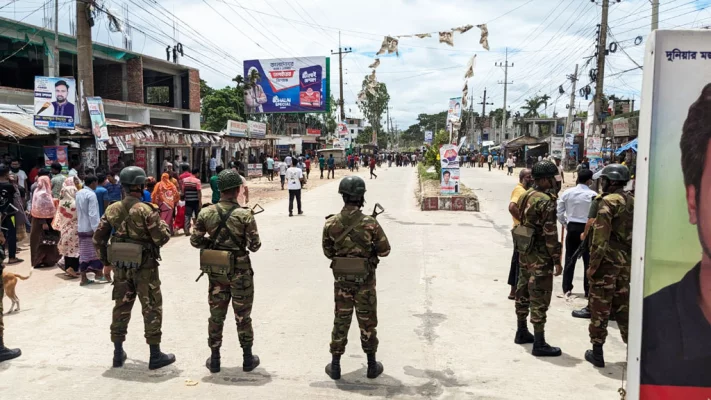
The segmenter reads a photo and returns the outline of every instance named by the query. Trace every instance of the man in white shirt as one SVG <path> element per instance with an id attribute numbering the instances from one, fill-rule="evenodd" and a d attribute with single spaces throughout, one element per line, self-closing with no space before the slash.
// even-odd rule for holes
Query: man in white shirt
<path id="1" fill-rule="evenodd" d="M 215 156 L 213 155 L 209 161 L 209 167 L 211 174 L 211 176 L 215 176 L 216 175 L 217 161 Z"/>
<path id="2" fill-rule="evenodd" d="M 566 228 L 567 234 L 565 241 L 565 264 L 563 275 L 563 291 L 566 297 L 570 296 L 573 288 L 573 282 L 576 260 L 571 257 L 582 243 L 581 235 L 584 231 L 592 201 L 598 194 L 588 187 L 592 182 L 592 172 L 589 170 L 583 170 L 578 175 L 577 186 L 566 190 L 560 197 L 557 204 L 557 220 Z M 590 255 L 587 249 L 583 252 L 584 270 L 584 289 L 586 298 L 589 292 L 589 287 L 587 273 Z"/>
<path id="3" fill-rule="evenodd" d="M 89 176 L 85 178 L 85 187 L 76 193 L 75 199 L 77 215 L 79 248 L 79 271 L 81 275 L 81 285 L 85 285 L 91 283 L 87 277 L 87 272 L 94 272 L 97 277 L 101 277 L 103 266 L 98 257 L 95 249 L 93 245 L 93 235 L 99 224 L 99 209 L 97 197 L 94 191 L 98 185 L 98 179 L 94 176 Z M 102 276 L 100 280 L 105 281 Z"/>
<path id="4" fill-rule="evenodd" d="M 559 158 L 555 158 L 555 163 L 557 167 L 559 172 L 558 173 L 555 177 L 556 183 L 556 194 L 558 194 L 562 188 L 562 184 L 565 183 L 564 180 L 564 171 Z"/>
<path id="5" fill-rule="evenodd" d="M 27 192 L 28 186 L 27 188 L 28 179 L 27 175 L 20 167 L 20 163 L 18 159 L 12 159 L 10 165 L 10 169 L 12 173 L 17 177 L 18 185 L 20 189 L 21 195 L 24 197 Z"/>
<path id="6" fill-rule="evenodd" d="M 281 190 L 284 190 L 285 180 L 286 173 L 288 169 L 288 165 L 285 161 L 280 163 L 279 163 L 278 167 L 280 176 L 281 188 Z"/>
<path id="7" fill-rule="evenodd" d="M 515 164 L 513 159 L 511 155 L 510 154 L 506 162 L 508 170 L 507 175 L 513 175 L 513 172 Z"/>
<path id="8" fill-rule="evenodd" d="M 304 176 L 302 170 L 297 167 L 297 160 L 293 158 L 292 164 L 293 166 L 287 169 L 285 177 L 287 182 L 287 186 L 289 191 L 289 217 L 293 216 L 293 202 L 295 198 L 297 202 L 298 214 L 301 215 L 303 214 L 301 202 L 301 195 L 302 181 Z"/>

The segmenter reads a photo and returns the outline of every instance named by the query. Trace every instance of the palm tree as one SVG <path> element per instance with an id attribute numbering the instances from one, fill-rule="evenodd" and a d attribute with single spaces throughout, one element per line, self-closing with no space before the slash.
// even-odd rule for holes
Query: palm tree
<path id="1" fill-rule="evenodd" d="M 241 75 L 237 75 L 236 77 L 231 80 L 234 82 L 236 82 L 237 86 L 238 87 L 239 87 L 244 84 L 244 79 Z"/>
<path id="2" fill-rule="evenodd" d="M 526 100 L 526 104 L 520 108 L 526 110 L 524 117 L 527 118 L 535 118 L 539 116 L 538 110 L 542 103 L 541 99 L 537 96 Z"/>
<path id="3" fill-rule="evenodd" d="M 552 99 L 551 98 L 549 95 L 545 94 L 546 95 L 540 96 L 538 98 L 540 102 L 540 103 L 544 105 L 544 109 L 547 110 L 548 104 L 548 100 Z"/>

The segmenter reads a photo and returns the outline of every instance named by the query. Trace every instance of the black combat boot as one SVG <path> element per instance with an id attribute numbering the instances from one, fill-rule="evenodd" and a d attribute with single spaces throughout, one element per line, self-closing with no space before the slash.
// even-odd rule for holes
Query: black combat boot
<path id="1" fill-rule="evenodd" d="M 243 371 L 248 372 L 252 371 L 260 364 L 260 360 L 258 356 L 252 354 L 252 347 L 243 347 Z"/>
<path id="2" fill-rule="evenodd" d="M 171 354 L 162 353 L 159 344 L 150 344 L 150 350 L 149 369 L 152 370 L 158 369 L 174 363 L 176 360 L 175 355 Z"/>
<path id="3" fill-rule="evenodd" d="M 592 350 L 587 350 L 585 353 L 585 359 L 589 362 L 595 366 L 599 368 L 605 368 L 605 363 L 603 353 L 603 345 L 599 344 L 594 344 Z"/>
<path id="4" fill-rule="evenodd" d="M 115 368 L 119 368 L 123 367 L 125 362 L 127 358 L 127 355 L 123 349 L 122 342 L 114 342 L 114 346 L 113 367 Z"/>
<path id="5" fill-rule="evenodd" d="M 337 355 L 333 354 L 332 357 L 332 362 L 327 365 L 325 370 L 327 375 L 334 380 L 339 380 L 341 377 L 341 368 L 340 363 L 341 355 Z"/>
<path id="6" fill-rule="evenodd" d="M 20 349 L 9 349 L 4 346 L 4 342 L 2 337 L 0 337 L 0 362 L 7 361 L 18 357 L 22 354 L 21 353 Z"/>
<path id="7" fill-rule="evenodd" d="M 534 342 L 534 337 L 528 329 L 526 320 L 518 320 L 518 329 L 517 329 L 514 342 L 517 344 L 526 344 Z"/>
<path id="8" fill-rule="evenodd" d="M 367 354 L 368 363 L 367 374 L 367 378 L 373 379 L 379 376 L 385 370 L 381 362 L 376 361 L 375 352 L 371 354 Z"/>
<path id="9" fill-rule="evenodd" d="M 545 336 L 544 332 L 535 332 L 532 353 L 534 356 L 543 357 L 553 357 L 560 356 L 562 353 L 560 348 L 550 346 L 545 340 Z"/>
<path id="10" fill-rule="evenodd" d="M 574 318 L 589 319 L 591 318 L 591 313 L 588 306 L 586 306 L 580 310 L 576 310 L 572 311 L 572 315 Z"/>
<path id="11" fill-rule="evenodd" d="M 210 357 L 206 360 L 206 366 L 210 371 L 212 373 L 216 373 L 220 372 L 220 363 L 221 359 L 220 352 L 220 348 L 219 347 L 215 348 L 211 348 L 212 353 Z"/>

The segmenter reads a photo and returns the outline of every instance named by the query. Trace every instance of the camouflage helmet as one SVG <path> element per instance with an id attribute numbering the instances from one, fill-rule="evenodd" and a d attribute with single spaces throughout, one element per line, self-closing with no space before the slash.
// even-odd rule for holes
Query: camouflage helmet
<path id="1" fill-rule="evenodd" d="M 356 197 L 361 197 L 365 194 L 366 190 L 366 186 L 364 180 L 357 176 L 347 176 L 340 181 L 338 193 Z"/>
<path id="2" fill-rule="evenodd" d="M 552 162 L 548 160 L 544 160 L 539 162 L 534 165 L 532 171 L 532 175 L 534 179 L 539 179 L 555 177 L 559 172 L 558 167 Z"/>
<path id="3" fill-rule="evenodd" d="M 147 177 L 145 172 L 142 168 L 134 166 L 130 166 L 122 169 L 119 175 L 120 183 L 125 186 L 137 185 L 141 185 L 145 184 Z"/>
<path id="4" fill-rule="evenodd" d="M 231 169 L 226 169 L 221 172 L 218 176 L 217 182 L 218 190 L 221 192 L 236 188 L 242 185 L 243 183 L 242 179 L 238 173 Z"/>
<path id="5" fill-rule="evenodd" d="M 605 166 L 601 172 L 601 177 L 604 177 L 612 181 L 626 182 L 630 180 L 630 174 L 629 170 L 626 166 L 619 164 L 612 164 Z"/>

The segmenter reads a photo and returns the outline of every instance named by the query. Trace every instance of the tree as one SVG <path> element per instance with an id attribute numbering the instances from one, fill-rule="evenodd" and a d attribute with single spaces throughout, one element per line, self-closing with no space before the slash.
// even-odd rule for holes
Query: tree
<path id="1" fill-rule="evenodd" d="M 520 108 L 527 111 L 523 114 L 525 118 L 535 118 L 539 117 L 538 110 L 544 101 L 538 96 L 534 97 L 526 100 L 526 104 Z"/>
<path id="2" fill-rule="evenodd" d="M 362 131 L 358 133 L 357 137 L 355 139 L 355 143 L 358 144 L 370 144 L 372 141 L 373 128 L 370 126 L 366 126 Z"/>
<path id="3" fill-rule="evenodd" d="M 375 132 L 381 133 L 382 131 L 381 119 L 388 105 L 390 98 L 385 83 L 376 83 L 372 94 L 369 89 L 369 80 L 367 75 L 362 84 L 362 88 L 364 95 L 362 99 L 358 103 L 359 108 L 367 120 L 369 121 Z"/>
<path id="4" fill-rule="evenodd" d="M 207 96 L 213 93 L 214 89 L 209 86 L 203 79 L 200 79 L 200 98 L 202 99 Z"/>
<path id="5" fill-rule="evenodd" d="M 205 85 L 205 91 L 206 95 L 202 98 L 202 112 L 203 120 L 202 129 L 212 131 L 219 131 L 226 128 L 227 120 L 243 121 L 244 104 L 243 91 L 241 87 L 227 87 L 217 90 L 212 89 Z M 202 86 L 200 91 L 203 92 Z"/>

